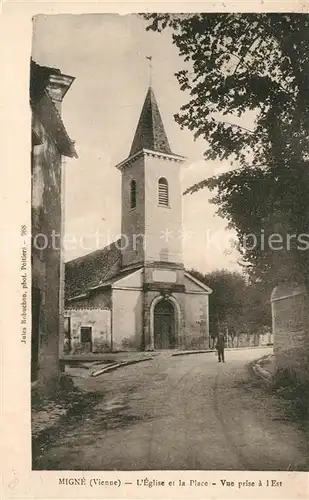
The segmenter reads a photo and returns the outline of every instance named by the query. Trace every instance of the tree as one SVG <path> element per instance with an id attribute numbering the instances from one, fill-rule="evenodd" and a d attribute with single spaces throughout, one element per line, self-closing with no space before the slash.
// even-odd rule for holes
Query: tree
<path id="1" fill-rule="evenodd" d="M 204 274 L 192 269 L 190 273 L 198 279 L 209 286 L 213 291 L 210 297 L 209 307 L 210 329 L 210 334 L 212 338 L 216 338 L 219 328 L 224 326 L 228 328 L 229 335 L 233 338 L 237 337 L 241 333 L 247 333 L 251 335 L 261 333 L 265 327 L 271 328 L 271 319 L 269 297 L 269 290 L 259 284 L 250 284 L 241 273 L 228 271 L 224 269 Z"/>
<path id="2" fill-rule="evenodd" d="M 171 30 L 173 43 L 178 47 L 187 67 L 176 74 L 181 89 L 189 94 L 189 100 L 175 117 L 180 126 L 190 129 L 196 138 L 201 137 L 207 141 L 206 159 L 231 161 L 232 170 L 219 176 L 204 180 L 188 189 L 187 194 L 206 187 L 216 191 L 213 201 L 219 208 L 217 212 L 228 220 L 229 227 L 236 230 L 243 263 L 253 280 L 274 284 L 285 279 L 307 280 L 309 239 L 308 230 L 309 198 L 308 156 L 309 134 L 309 16 L 300 14 L 144 14 L 149 23 L 147 29 L 159 32 L 166 29 Z M 239 118 L 244 118 L 249 111 L 256 118 L 250 128 L 243 125 Z"/>

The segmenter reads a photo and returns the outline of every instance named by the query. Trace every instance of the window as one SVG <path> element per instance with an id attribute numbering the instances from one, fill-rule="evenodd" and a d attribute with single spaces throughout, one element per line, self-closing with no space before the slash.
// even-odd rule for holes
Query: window
<path id="1" fill-rule="evenodd" d="M 90 327 L 81 327 L 80 331 L 81 333 L 81 343 L 91 343 L 92 341 L 92 328 Z"/>
<path id="2" fill-rule="evenodd" d="M 136 181 L 134 180 L 132 180 L 130 186 L 130 204 L 131 208 L 135 208 L 136 206 Z"/>
<path id="3" fill-rule="evenodd" d="M 168 206 L 169 204 L 169 198 L 168 187 L 168 183 L 166 179 L 162 177 L 162 178 L 159 179 L 158 184 L 158 204 L 162 206 Z"/>

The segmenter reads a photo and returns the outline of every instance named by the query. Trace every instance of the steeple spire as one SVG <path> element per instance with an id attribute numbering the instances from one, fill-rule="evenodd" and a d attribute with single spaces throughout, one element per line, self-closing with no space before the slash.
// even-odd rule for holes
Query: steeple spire
<path id="1" fill-rule="evenodd" d="M 157 152 L 168 154 L 172 154 L 168 140 L 165 132 L 164 127 L 154 93 L 151 87 L 149 87 L 142 110 L 129 155 L 131 156 L 143 149 L 148 149 Z"/>

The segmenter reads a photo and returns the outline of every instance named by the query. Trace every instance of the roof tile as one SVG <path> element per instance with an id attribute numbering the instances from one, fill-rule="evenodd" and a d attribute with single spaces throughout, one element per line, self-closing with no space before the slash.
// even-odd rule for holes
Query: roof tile
<path id="1" fill-rule="evenodd" d="M 87 293 L 91 288 L 96 287 L 109 280 L 119 272 L 121 268 L 121 254 L 120 239 L 103 248 L 68 262 L 65 265 L 65 296 L 66 300 L 71 299 L 80 295 Z"/>
<path id="2" fill-rule="evenodd" d="M 151 87 L 150 87 L 147 93 L 140 117 L 131 148 L 130 155 L 131 156 L 143 149 L 148 149 L 154 151 L 168 154 L 172 154 L 163 123 L 156 100 L 154 93 Z"/>

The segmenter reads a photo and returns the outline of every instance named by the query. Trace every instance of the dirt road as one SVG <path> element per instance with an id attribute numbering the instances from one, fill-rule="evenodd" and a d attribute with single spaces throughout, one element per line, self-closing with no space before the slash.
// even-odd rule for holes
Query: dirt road
<path id="1" fill-rule="evenodd" d="M 306 470 L 306 436 L 287 415 L 282 402 L 267 390 L 264 385 L 251 374 L 247 367 L 248 363 L 269 352 L 264 349 L 256 350 L 227 351 L 226 364 L 218 363 L 214 353 L 172 357 L 163 353 L 153 360 L 130 366 L 95 378 L 83 379 L 78 382 L 83 389 L 102 391 L 105 396 L 102 402 L 76 422 L 72 421 L 69 427 L 56 436 L 53 445 L 42 458 L 37 468 L 41 469 L 76 470 L 284 470 Z"/>

